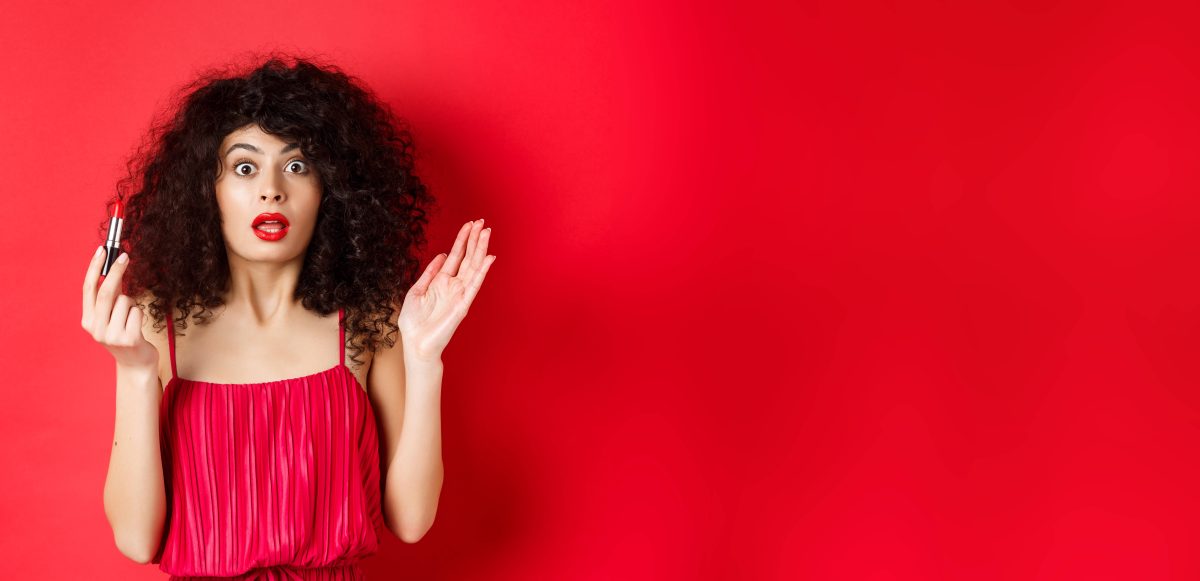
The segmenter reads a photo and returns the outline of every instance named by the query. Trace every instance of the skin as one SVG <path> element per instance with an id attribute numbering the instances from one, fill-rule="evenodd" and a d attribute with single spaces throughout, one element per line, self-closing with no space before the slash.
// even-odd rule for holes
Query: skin
<path id="1" fill-rule="evenodd" d="M 337 366 L 337 316 L 318 316 L 291 299 L 312 234 L 322 193 L 319 178 L 298 147 L 288 150 L 289 143 L 250 124 L 223 138 L 216 191 L 232 282 L 223 307 L 216 309 L 210 325 L 189 325 L 185 336 L 176 337 L 176 364 L 180 378 L 224 383 L 249 383 L 313 374 Z M 383 512 L 389 530 L 406 542 L 417 542 L 432 525 L 444 477 L 441 454 L 440 401 L 443 369 L 442 354 L 478 292 L 495 256 L 486 253 L 491 232 L 482 219 L 463 224 L 450 251 L 434 257 L 398 307 L 400 336 L 394 346 L 363 354 L 361 366 L 346 358 L 346 364 L 368 392 L 384 444 L 379 452 L 385 458 Z M 107 278 L 99 276 L 103 255 L 91 258 L 83 286 L 83 328 L 112 355 L 117 365 L 117 416 L 113 451 L 105 487 L 105 509 L 121 552 L 143 564 L 156 552 L 164 520 L 162 469 L 158 456 L 157 413 L 163 387 L 172 379 L 166 330 L 156 331 L 140 309 L 152 296 L 133 298 L 118 292 L 127 263 L 117 261 Z M 251 220 L 262 212 L 280 212 L 289 219 L 289 233 L 281 241 L 262 241 L 251 231 Z M 234 146 L 240 142 L 259 151 Z"/>
<path id="2" fill-rule="evenodd" d="M 176 361 L 179 377 L 224 383 L 248 383 L 309 375 L 338 365 L 336 313 L 323 317 L 309 311 L 292 298 L 314 230 L 322 194 L 320 177 L 299 148 L 288 149 L 291 144 L 250 124 L 225 137 L 219 149 L 221 164 L 215 186 L 231 277 L 225 305 L 216 309 L 211 324 L 189 326 L 185 336 L 176 337 Z M 289 220 L 288 234 L 280 241 L 263 241 L 256 236 L 250 224 L 258 214 L 277 211 Z M 361 384 L 366 386 L 370 363 L 369 359 L 360 366 L 346 360 Z M 159 376 L 171 378 L 169 360 L 163 358 Z"/>

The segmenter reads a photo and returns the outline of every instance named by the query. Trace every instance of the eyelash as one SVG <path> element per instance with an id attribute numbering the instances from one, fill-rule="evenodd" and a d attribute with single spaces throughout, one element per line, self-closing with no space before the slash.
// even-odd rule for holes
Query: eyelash
<path id="1" fill-rule="evenodd" d="M 243 164 L 249 164 L 254 165 L 254 162 L 248 159 L 242 158 L 234 162 L 233 167 L 233 173 L 240 177 L 248 177 L 247 175 L 238 173 L 237 168 Z M 288 162 L 286 167 L 296 163 L 304 164 L 305 170 L 297 173 L 301 174 L 306 174 L 311 171 L 308 167 L 308 162 L 304 160 L 292 160 Z"/>

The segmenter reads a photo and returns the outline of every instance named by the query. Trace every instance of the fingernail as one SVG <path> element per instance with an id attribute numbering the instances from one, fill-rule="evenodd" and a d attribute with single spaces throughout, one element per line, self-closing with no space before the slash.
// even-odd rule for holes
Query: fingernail
<path id="1" fill-rule="evenodd" d="M 98 246 L 95 252 L 94 257 L 99 257 L 102 253 L 104 248 L 101 244 L 101 246 Z"/>
<path id="2" fill-rule="evenodd" d="M 126 263 L 128 260 L 128 255 L 127 253 L 123 253 L 118 257 L 117 262 L 122 263 Z"/>

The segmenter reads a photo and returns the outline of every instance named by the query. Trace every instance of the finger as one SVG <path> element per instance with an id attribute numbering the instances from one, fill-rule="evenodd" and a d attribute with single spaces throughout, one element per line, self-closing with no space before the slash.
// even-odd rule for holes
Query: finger
<path id="1" fill-rule="evenodd" d="M 472 227 L 467 241 L 466 248 L 465 259 L 468 264 L 473 264 L 475 256 L 476 248 L 478 244 L 479 232 L 483 227 L 483 219 L 472 222 Z"/>
<path id="2" fill-rule="evenodd" d="M 105 332 L 106 343 L 120 345 L 125 345 L 126 331 L 130 309 L 133 303 L 132 299 L 128 295 L 121 294 L 115 302 L 110 320 Z"/>
<path id="3" fill-rule="evenodd" d="M 437 269 L 446 255 L 444 253 L 436 256 L 427 266 L 423 273 L 409 290 L 415 294 L 420 295 L 425 293 L 429 285 L 438 271 Z"/>
<path id="4" fill-rule="evenodd" d="M 128 263 L 128 253 L 122 253 L 110 269 L 109 274 L 103 281 L 97 294 L 93 315 L 93 328 L 99 333 L 103 333 L 105 327 L 109 324 L 114 303 L 121 289 L 120 284 Z"/>
<path id="5" fill-rule="evenodd" d="M 101 245 L 93 255 L 89 263 L 82 288 L 82 297 L 83 303 L 81 324 L 86 328 L 90 328 L 94 309 L 96 289 L 98 280 L 97 279 L 102 267 L 104 256 L 103 248 Z"/>
<path id="6" fill-rule="evenodd" d="M 486 274 L 496 257 L 495 255 L 487 255 L 481 267 L 472 278 L 471 282 L 467 286 L 464 292 L 464 300 L 468 308 L 481 287 Z"/>
<path id="7" fill-rule="evenodd" d="M 131 310 L 126 325 L 125 334 L 132 335 L 136 338 L 138 336 L 133 333 L 141 334 L 143 314 L 142 309 L 135 304 Z"/>
<path id="8" fill-rule="evenodd" d="M 455 276 L 457 272 L 467 239 L 473 227 L 473 222 L 468 222 L 461 228 L 459 233 L 445 262 L 440 271 L 450 276 Z"/>
<path id="9" fill-rule="evenodd" d="M 472 258 L 471 265 L 473 270 L 477 270 L 482 267 L 484 261 L 487 256 L 487 251 L 491 233 L 491 227 L 481 229 L 475 251 Z"/>
<path id="10" fill-rule="evenodd" d="M 479 267 L 483 256 L 479 251 L 481 246 L 480 241 L 482 235 L 484 219 L 480 219 L 473 225 L 471 233 L 468 240 L 466 253 L 455 276 L 466 283 L 473 278 Z"/>

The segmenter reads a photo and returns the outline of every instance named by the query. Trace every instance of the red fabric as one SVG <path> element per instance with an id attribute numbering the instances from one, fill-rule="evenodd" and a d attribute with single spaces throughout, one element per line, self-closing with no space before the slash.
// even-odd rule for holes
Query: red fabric
<path id="1" fill-rule="evenodd" d="M 177 376 L 173 324 L 168 327 L 172 376 L 163 393 L 160 424 L 169 516 L 160 550 L 152 561 L 175 580 L 202 578 L 339 580 L 364 578 L 357 562 L 377 550 L 383 525 L 376 423 L 366 392 L 345 363 L 343 313 L 339 310 L 339 365 L 304 377 L 245 384 L 226 384 L 188 380 Z"/>

